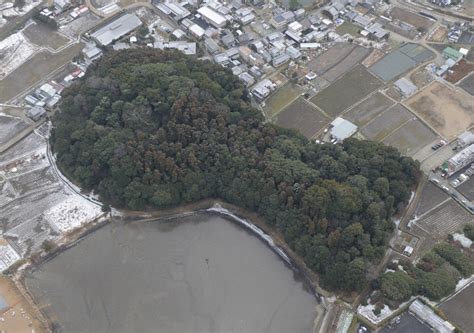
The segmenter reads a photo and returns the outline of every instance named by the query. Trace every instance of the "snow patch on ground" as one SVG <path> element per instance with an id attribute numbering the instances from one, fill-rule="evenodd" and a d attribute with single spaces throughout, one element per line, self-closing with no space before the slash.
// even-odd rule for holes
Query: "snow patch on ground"
<path id="1" fill-rule="evenodd" d="M 462 246 L 466 248 L 470 248 L 473 242 L 463 234 L 459 233 L 456 233 L 452 235 L 454 240 L 459 242 Z"/>
<path id="2" fill-rule="evenodd" d="M 365 306 L 360 305 L 357 310 L 358 313 L 369 321 L 374 324 L 377 324 L 381 322 L 391 316 L 395 311 L 396 310 L 390 310 L 390 308 L 389 307 L 385 305 L 381 312 L 378 316 L 374 314 L 374 310 L 376 306 L 372 304 L 369 304 Z"/>
<path id="3" fill-rule="evenodd" d="M 19 260 L 21 259 L 17 252 L 9 245 L 9 244 L 5 243 L 0 245 L 0 272 L 2 272 L 9 267 L 14 263 Z"/>
<path id="4" fill-rule="evenodd" d="M 92 221 L 101 214 L 101 209 L 96 205 L 76 195 L 72 195 L 57 205 L 56 205 L 44 213 L 44 218 L 48 221 L 52 228 L 57 230 L 58 232 L 65 233 Z"/>
<path id="5" fill-rule="evenodd" d="M 37 51 L 37 48 L 29 42 L 21 32 L 18 32 L 9 36 L 0 42 L 0 59 L 2 59 L 0 63 L 0 79 L 2 79 L 18 67 Z"/>

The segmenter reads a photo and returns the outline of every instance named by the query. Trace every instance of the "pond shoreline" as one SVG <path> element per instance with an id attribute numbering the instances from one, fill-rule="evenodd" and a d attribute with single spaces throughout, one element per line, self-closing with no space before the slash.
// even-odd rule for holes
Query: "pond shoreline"
<path id="1" fill-rule="evenodd" d="M 302 259 L 295 254 L 284 241 L 282 235 L 272 227 L 267 225 L 257 214 L 226 203 L 219 200 L 208 199 L 188 205 L 184 205 L 170 209 L 161 210 L 150 212 L 139 212 L 119 211 L 119 216 L 113 216 L 103 217 L 70 233 L 56 249 L 47 254 L 29 261 L 23 268 L 16 273 L 13 279 L 15 283 L 26 295 L 28 299 L 39 314 L 40 320 L 52 331 L 58 326 L 52 317 L 29 291 L 25 282 L 25 278 L 33 273 L 43 265 L 69 249 L 74 247 L 91 234 L 116 220 L 126 223 L 137 223 L 173 221 L 182 218 L 203 214 L 219 216 L 232 223 L 239 225 L 256 236 L 285 262 L 286 266 L 290 268 L 294 273 L 300 276 L 304 285 L 317 301 L 314 332 L 317 332 L 316 327 L 321 325 L 322 320 L 328 310 L 328 305 L 325 298 L 329 296 L 328 292 L 319 287 L 316 275 L 306 267 Z"/>

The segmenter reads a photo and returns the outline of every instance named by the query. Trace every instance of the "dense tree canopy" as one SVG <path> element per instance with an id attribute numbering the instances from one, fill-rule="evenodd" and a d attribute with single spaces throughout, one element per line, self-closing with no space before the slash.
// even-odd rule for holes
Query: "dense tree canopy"
<path id="1" fill-rule="evenodd" d="M 203 62 L 178 53 L 153 50 L 126 50 L 119 52 L 112 52 L 91 66 L 83 79 L 64 91 L 59 113 L 54 118 L 54 128 L 51 139 L 59 164 L 66 174 L 88 189 L 95 189 L 104 200 L 114 205 L 136 209 L 173 206 L 210 197 L 215 197 L 260 213 L 268 223 L 275 226 L 283 233 L 288 244 L 304 258 L 309 267 L 320 274 L 326 286 L 344 290 L 356 290 L 363 286 L 368 261 L 380 258 L 383 254 L 391 227 L 390 216 L 409 199 L 410 191 L 418 177 L 418 164 L 409 158 L 402 157 L 396 149 L 368 141 L 346 140 L 343 145 L 316 145 L 294 132 L 264 122 L 260 114 L 249 105 L 247 92 L 241 82 L 227 70 L 210 62 Z"/>

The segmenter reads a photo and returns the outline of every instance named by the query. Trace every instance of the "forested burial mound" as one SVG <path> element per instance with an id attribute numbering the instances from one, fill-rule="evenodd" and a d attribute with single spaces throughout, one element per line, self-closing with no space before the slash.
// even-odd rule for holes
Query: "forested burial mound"
<path id="1" fill-rule="evenodd" d="M 311 269 L 320 274 L 323 285 L 328 288 L 351 291 L 361 289 L 366 282 L 367 265 L 383 257 L 392 227 L 391 216 L 406 204 L 419 177 L 419 165 L 410 158 L 401 156 L 395 148 L 368 141 L 346 140 L 343 145 L 320 145 L 312 143 L 297 133 L 264 122 L 261 114 L 250 106 L 248 93 L 241 82 L 229 70 L 208 61 L 200 61 L 177 52 L 146 49 L 135 49 L 108 53 L 90 67 L 83 79 L 64 90 L 59 112 L 55 115 L 51 141 L 58 163 L 65 174 L 86 189 L 94 189 L 102 199 L 112 205 L 136 210 L 176 206 L 206 198 L 220 198 L 228 202 L 259 213 L 267 222 L 282 232 L 288 245 L 300 255 Z"/>

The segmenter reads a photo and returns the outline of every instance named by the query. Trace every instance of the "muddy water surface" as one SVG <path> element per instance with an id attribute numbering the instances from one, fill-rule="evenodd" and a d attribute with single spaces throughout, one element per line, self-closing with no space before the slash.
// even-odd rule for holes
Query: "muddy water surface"
<path id="1" fill-rule="evenodd" d="M 175 222 L 144 222 L 124 224 L 120 222 L 111 223 L 88 236 L 77 245 L 44 264 L 26 280 L 27 286 L 40 303 L 46 305 L 65 332 L 174 332 L 178 333 L 199 332 L 311 332 L 316 300 L 295 277 L 291 269 L 258 238 L 241 227 L 220 217 L 208 215 L 199 215 L 180 219 Z"/>

